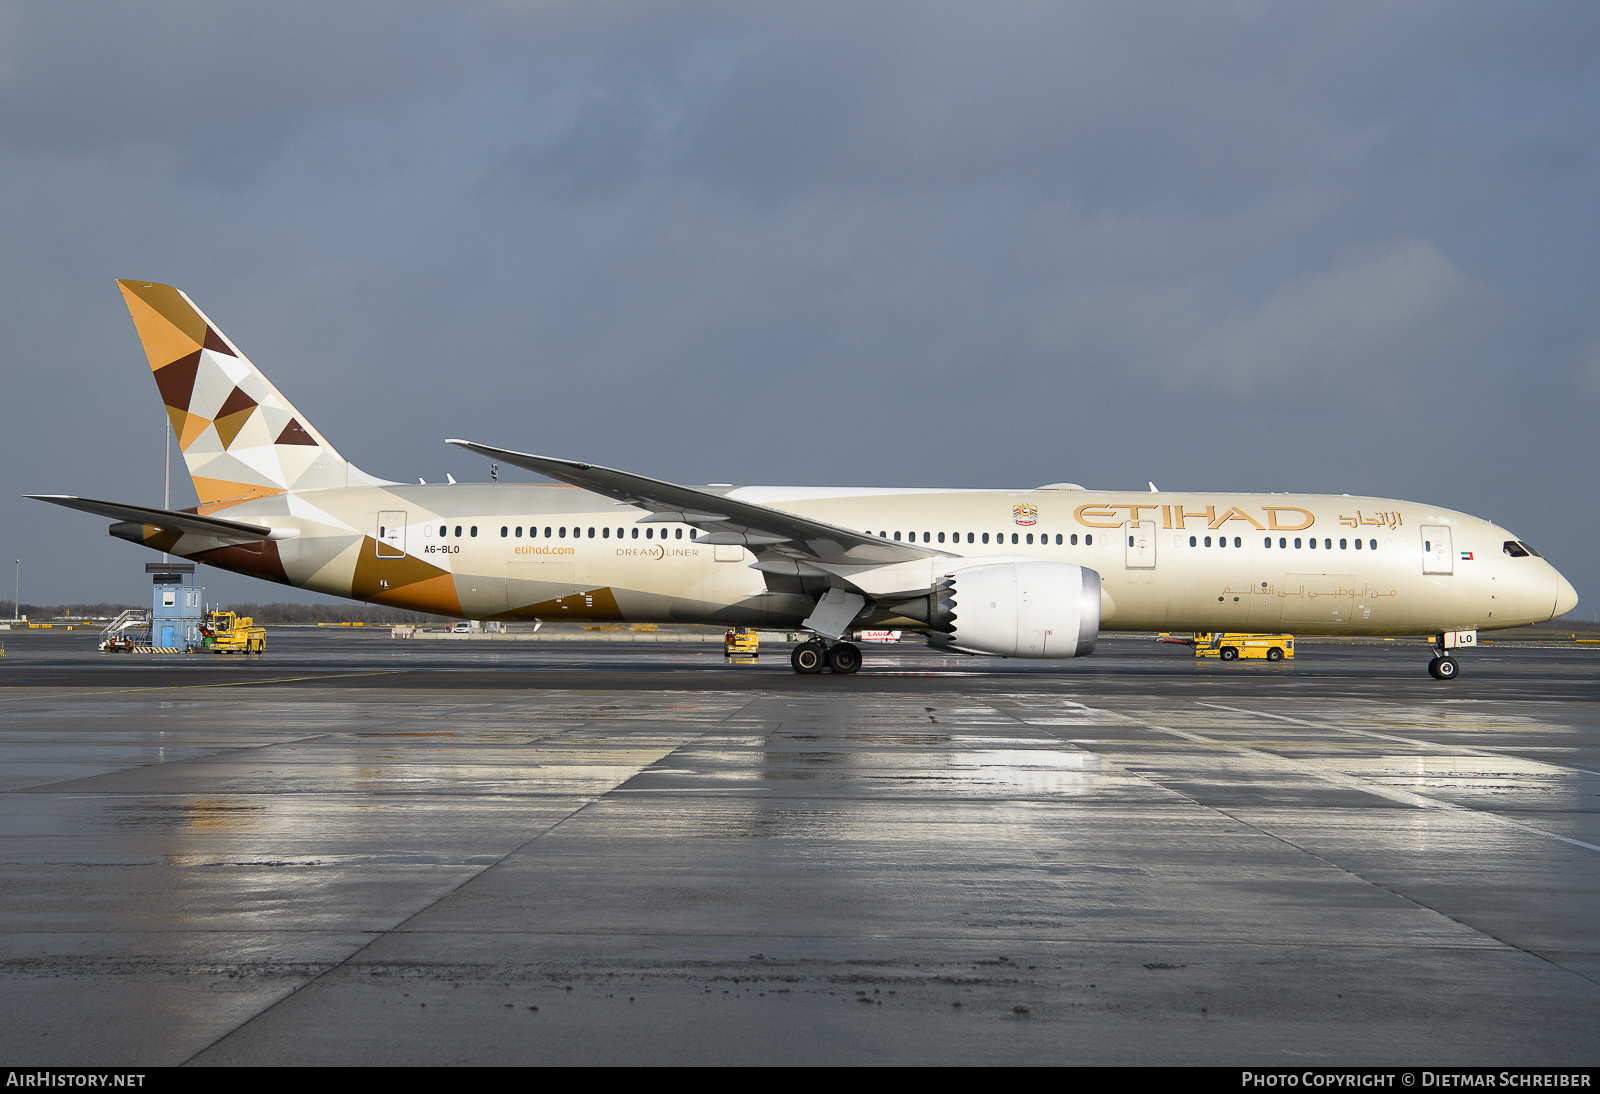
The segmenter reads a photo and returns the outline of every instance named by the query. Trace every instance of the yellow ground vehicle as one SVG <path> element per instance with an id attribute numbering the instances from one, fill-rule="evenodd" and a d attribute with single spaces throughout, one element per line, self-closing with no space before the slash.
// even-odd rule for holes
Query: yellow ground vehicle
<path id="1" fill-rule="evenodd" d="M 254 626 L 253 617 L 240 617 L 231 611 L 207 613 L 200 627 L 203 645 L 208 652 L 220 654 L 229 653 L 262 654 L 265 646 L 265 627 Z"/>
<path id="2" fill-rule="evenodd" d="M 757 655 L 759 651 L 759 639 L 756 632 L 748 628 L 740 627 L 729 629 L 725 634 L 725 655 Z"/>
<path id="3" fill-rule="evenodd" d="M 1196 633 L 1193 642 L 1196 657 L 1217 657 L 1225 661 L 1241 659 L 1264 659 L 1275 662 L 1294 658 L 1294 636 L 1284 634 L 1215 633 Z"/>

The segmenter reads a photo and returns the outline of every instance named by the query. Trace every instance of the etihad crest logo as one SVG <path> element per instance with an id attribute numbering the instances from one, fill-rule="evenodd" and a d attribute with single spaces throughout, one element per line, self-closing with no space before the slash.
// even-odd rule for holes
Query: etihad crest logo
<path id="1" fill-rule="evenodd" d="M 1014 522 L 1020 526 L 1031 526 L 1037 524 L 1038 511 L 1037 507 L 1027 504 L 1017 504 L 1013 510 Z"/>

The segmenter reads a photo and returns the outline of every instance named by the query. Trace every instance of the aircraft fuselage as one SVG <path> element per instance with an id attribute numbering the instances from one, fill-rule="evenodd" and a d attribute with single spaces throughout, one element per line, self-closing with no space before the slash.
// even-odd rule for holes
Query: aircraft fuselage
<path id="1" fill-rule="evenodd" d="M 1121 492 L 1054 489 L 1024 491 L 742 487 L 727 495 L 887 539 L 915 542 L 963 558 L 1023 556 L 1084 566 L 1101 574 L 1103 630 L 1280 631 L 1308 634 L 1406 635 L 1520 626 L 1558 616 L 1576 600 L 1569 584 L 1540 556 L 1516 553 L 1517 536 L 1486 520 L 1434 506 L 1392 499 L 1321 495 Z M 249 546 L 221 546 L 201 536 L 119 524 L 117 534 L 217 566 L 337 596 L 452 616 L 505 620 L 596 620 L 797 626 L 813 608 L 821 583 L 752 569 L 755 556 L 744 547 L 700 545 L 695 529 L 677 522 L 636 523 L 647 512 L 571 487 L 509 484 L 395 485 L 274 496 L 227 507 L 229 519 L 264 522 L 293 537 Z M 861 622 L 916 625 L 877 609 Z"/>

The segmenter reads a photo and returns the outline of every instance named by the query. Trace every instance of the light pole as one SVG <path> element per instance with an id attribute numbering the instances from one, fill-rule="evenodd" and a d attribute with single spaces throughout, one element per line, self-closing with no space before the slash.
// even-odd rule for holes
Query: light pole
<path id="1" fill-rule="evenodd" d="M 18 600 L 18 592 L 20 585 L 20 559 L 15 559 L 16 570 L 14 581 L 13 620 L 16 621 L 20 620 L 20 604 Z"/>
<path id="2" fill-rule="evenodd" d="M 163 508 L 170 510 L 170 453 L 172 430 L 171 422 L 163 409 L 164 470 L 163 475 Z M 168 553 L 163 551 L 162 562 L 168 561 Z"/>

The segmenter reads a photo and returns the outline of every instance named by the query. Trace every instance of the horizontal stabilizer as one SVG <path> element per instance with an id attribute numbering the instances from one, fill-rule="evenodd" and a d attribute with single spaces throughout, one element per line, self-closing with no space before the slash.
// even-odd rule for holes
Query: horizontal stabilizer
<path id="1" fill-rule="evenodd" d="M 24 495 L 30 498 L 116 520 L 152 525 L 166 530 L 209 536 L 241 543 L 289 539 L 298 535 L 298 529 L 280 529 L 176 511 L 63 495 Z"/>

